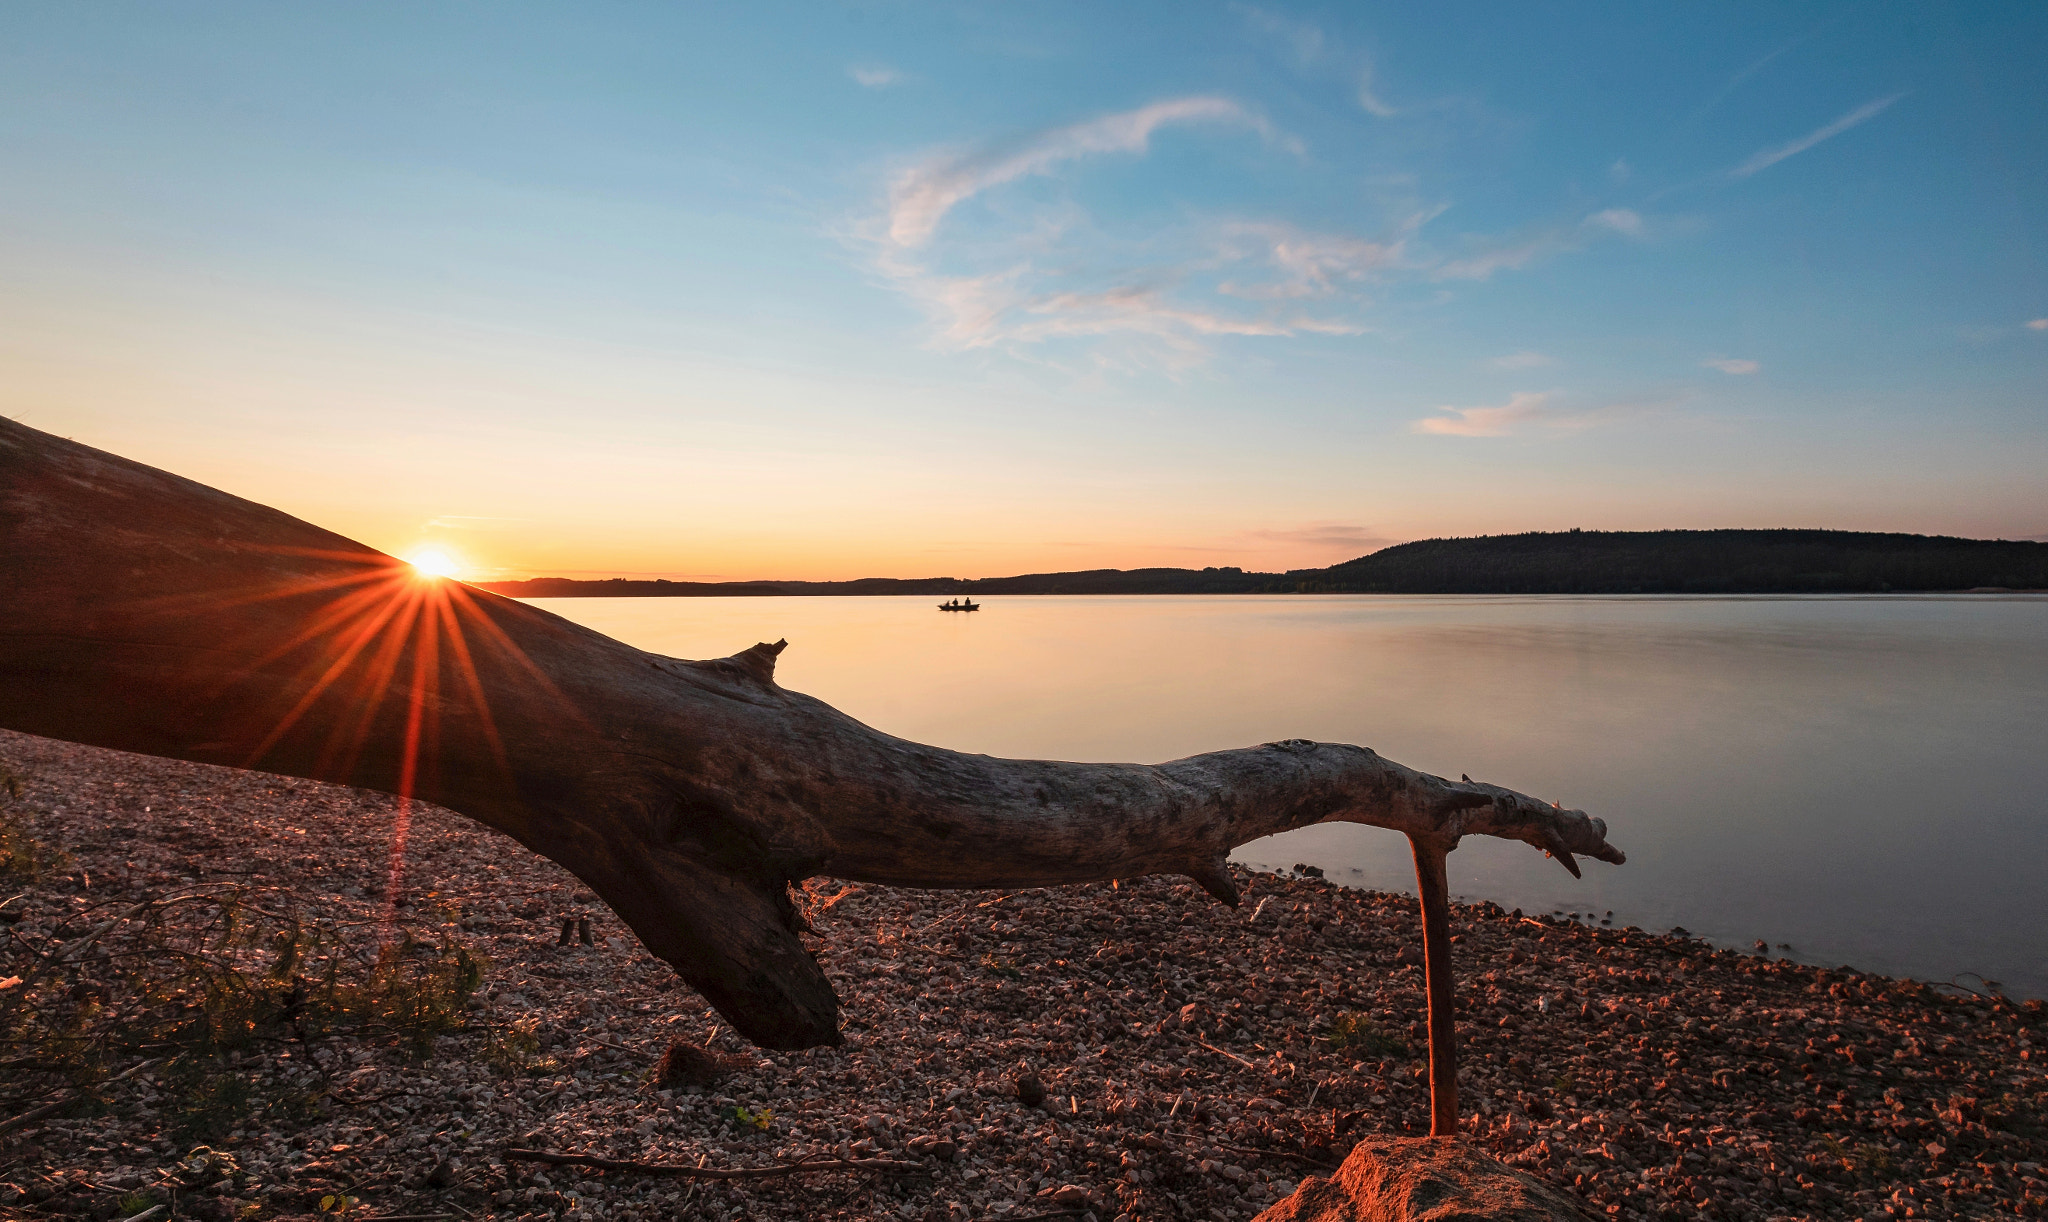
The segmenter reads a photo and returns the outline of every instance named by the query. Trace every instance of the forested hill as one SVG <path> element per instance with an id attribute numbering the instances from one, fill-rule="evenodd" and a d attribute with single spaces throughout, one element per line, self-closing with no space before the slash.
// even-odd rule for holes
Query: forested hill
<path id="1" fill-rule="evenodd" d="M 1602 594 L 1703 593 L 1862 593 L 2004 589 L 2048 590 L 2048 543 L 1820 530 L 1708 530 L 1641 532 L 1579 531 L 1427 540 L 1399 545 L 1332 567 L 1260 574 L 1235 568 L 1099 570 L 978 579 L 866 579 L 838 582 L 768 581 L 713 583 L 615 579 L 591 581 L 552 578 L 475 584 L 514 597 L 671 596 L 1338 593 Z"/>
<path id="2" fill-rule="evenodd" d="M 2048 543 L 1975 540 L 1949 537 L 1814 530 L 1712 530 L 1698 531 L 1540 533 L 1420 541 L 1396 546 L 1321 571 L 1319 589 L 1330 591 L 1413 593 L 1747 593 L 1945 591 L 1981 588 L 2048 589 Z"/>

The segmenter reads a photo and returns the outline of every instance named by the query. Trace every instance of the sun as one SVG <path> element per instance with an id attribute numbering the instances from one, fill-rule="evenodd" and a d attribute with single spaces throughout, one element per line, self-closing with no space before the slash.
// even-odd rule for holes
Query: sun
<path id="1" fill-rule="evenodd" d="M 437 548 L 425 548 L 413 553 L 408 559 L 408 563 L 422 576 L 441 578 L 454 578 L 460 571 L 460 565 L 449 553 Z"/>

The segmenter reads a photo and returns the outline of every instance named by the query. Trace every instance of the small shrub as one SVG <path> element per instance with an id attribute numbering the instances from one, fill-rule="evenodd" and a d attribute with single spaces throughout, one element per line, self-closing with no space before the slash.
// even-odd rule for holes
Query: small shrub
<path id="1" fill-rule="evenodd" d="M 15 885 L 30 883 L 62 870 L 69 862 L 68 855 L 36 838 L 14 810 L 23 792 L 27 778 L 4 765 L 0 765 L 0 883 Z"/>
<path id="2" fill-rule="evenodd" d="M 736 1105 L 731 1108 L 730 1123 L 736 1129 L 742 1132 L 767 1132 L 773 1120 L 773 1110 L 767 1107 L 754 1112 L 741 1105 Z"/>
<path id="3" fill-rule="evenodd" d="M 175 1133 L 213 1139 L 252 1114 L 292 1119 L 319 1114 L 326 1086 L 290 1075 L 247 1075 L 230 1069 L 235 1053 L 284 1040 L 307 1042 L 342 1033 L 393 1041 L 416 1057 L 428 1055 L 436 1038 L 464 1028 L 470 999 L 484 978 L 486 963 L 453 936 L 427 942 L 410 936 L 369 953 L 348 946 L 334 922 L 301 919 L 282 892 L 197 889 L 141 904 L 126 903 L 71 913 L 64 924 L 39 932 L 43 955 L 69 945 L 65 959 L 24 962 L 19 985 L 0 992 L 0 1043 L 37 1052 L 33 1065 L 0 1081 L 0 1115 L 27 1106 L 59 1089 L 89 1089 L 143 1057 L 158 1059 L 173 1101 L 165 1122 Z M 499 1036 L 498 1059 L 530 1071 L 544 1066 L 530 1028 Z M 97 1105 L 88 1093 L 80 1109 Z"/>
<path id="4" fill-rule="evenodd" d="M 336 987 L 325 1000 L 336 1018 L 344 1016 L 363 1026 L 382 1027 L 400 1036 L 414 1056 L 424 1056 L 431 1051 L 434 1038 L 460 1029 L 465 1024 L 467 1003 L 483 979 L 484 964 L 459 943 L 451 940 L 432 945 L 416 940 L 409 932 L 400 943 L 382 945 L 367 978 Z"/>
<path id="5" fill-rule="evenodd" d="M 1881 1145 L 1871 1144 L 1858 1144 L 1851 1159 L 1857 1170 L 1877 1183 L 1888 1182 L 1896 1177 L 1896 1164 L 1890 1151 Z"/>
<path id="6" fill-rule="evenodd" d="M 1353 1012 L 1342 1012 L 1331 1020 L 1322 1033 L 1322 1037 L 1332 1050 L 1342 1050 L 1359 1057 L 1408 1056 L 1410 1049 L 1406 1041 L 1369 1016 Z"/>
<path id="7" fill-rule="evenodd" d="M 238 1073 L 211 1072 L 210 1064 L 204 1058 L 180 1058 L 165 1077 L 174 1101 L 169 1127 L 180 1139 L 219 1139 L 251 1113 L 254 1094 L 246 1077 Z"/>
<path id="8" fill-rule="evenodd" d="M 543 1055 L 538 1033 L 538 1019 L 525 1019 L 486 1029 L 481 1057 L 486 1063 L 506 1077 L 529 1076 L 549 1072 L 559 1067 L 558 1060 Z"/>

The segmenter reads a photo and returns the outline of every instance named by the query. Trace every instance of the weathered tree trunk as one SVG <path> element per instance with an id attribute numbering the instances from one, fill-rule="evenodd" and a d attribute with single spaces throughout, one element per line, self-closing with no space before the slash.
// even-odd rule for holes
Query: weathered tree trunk
<path id="1" fill-rule="evenodd" d="M 284 514 L 136 463 L 0 419 L 0 726 L 89 744 L 379 789 L 444 805 L 502 830 L 573 871 L 740 1031 L 766 1047 L 795 1048 L 838 1042 L 837 998 L 801 942 L 788 884 L 813 875 L 925 887 L 1029 886 L 1178 872 L 1234 902 L 1225 854 L 1257 837 L 1328 820 L 1375 824 L 1448 846 L 1464 833 L 1518 838 L 1570 862 L 1572 852 L 1620 863 L 1601 822 L 1492 785 L 1444 782 L 1355 747 L 1295 740 L 1147 766 L 1009 760 L 942 750 L 891 737 L 773 681 L 778 642 L 708 662 L 654 656 L 509 599 L 417 574 L 407 564 Z"/>

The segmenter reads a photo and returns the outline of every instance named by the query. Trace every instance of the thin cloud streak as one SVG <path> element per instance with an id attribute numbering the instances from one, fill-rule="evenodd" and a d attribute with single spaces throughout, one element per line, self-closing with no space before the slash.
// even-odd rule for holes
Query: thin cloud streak
<path id="1" fill-rule="evenodd" d="M 2048 331 L 2048 317 L 2034 319 L 2029 321 L 2025 325 L 2028 329 L 2036 331 Z"/>
<path id="2" fill-rule="evenodd" d="M 1266 300 L 1331 296 L 1345 283 L 1370 279 L 1402 266 L 1407 239 L 1427 219 L 1427 215 L 1411 218 L 1401 226 L 1399 235 L 1388 241 L 1374 241 L 1337 234 L 1312 233 L 1277 224 L 1243 224 L 1232 228 L 1219 256 L 1230 262 L 1250 257 L 1234 239 L 1247 236 L 1258 240 L 1263 257 L 1282 276 L 1277 282 L 1255 283 L 1227 280 L 1218 285 L 1218 292 L 1247 299 Z"/>
<path id="3" fill-rule="evenodd" d="M 1337 549 L 1361 555 L 1393 545 L 1401 541 L 1380 534 L 1370 528 L 1338 523 L 1316 523 L 1292 530 L 1261 529 L 1244 532 L 1247 538 L 1267 543 Z"/>
<path id="4" fill-rule="evenodd" d="M 1447 261 L 1437 267 L 1434 274 L 1437 279 L 1487 280 L 1498 271 L 1517 270 L 1550 255 L 1578 249 L 1594 238 L 1610 234 L 1636 239 L 1645 237 L 1648 224 L 1640 214 L 1626 208 L 1612 208 L 1589 214 L 1574 226 L 1559 226 L 1538 232 L 1513 243 L 1499 246 L 1465 258 Z"/>
<path id="5" fill-rule="evenodd" d="M 1400 112 L 1379 97 L 1374 88 L 1374 71 L 1369 63 L 1361 71 L 1357 86 L 1357 100 L 1362 109 L 1379 118 L 1393 118 Z"/>
<path id="6" fill-rule="evenodd" d="M 875 266 L 898 288 L 921 303 L 937 329 L 932 342 L 941 349 L 966 350 L 1064 340 L 1120 336 L 1138 340 L 1169 367 L 1188 367 L 1206 358 L 1205 340 L 1228 336 L 1358 335 L 1366 329 L 1344 318 L 1309 314 L 1290 302 L 1335 295 L 1341 286 L 1398 262 L 1400 245 L 1303 232 L 1279 225 L 1232 225 L 1214 247 L 1219 252 L 1208 264 L 1264 263 L 1278 273 L 1277 280 L 1240 285 L 1227 281 L 1216 287 L 1217 293 L 1272 303 L 1253 316 L 1174 301 L 1169 291 L 1203 269 L 1202 260 L 1156 269 L 1143 280 L 1084 290 L 1058 287 L 1057 276 L 1024 259 L 1002 270 L 975 275 L 946 275 L 884 242 Z"/>
<path id="7" fill-rule="evenodd" d="M 865 88 L 876 89 L 885 88 L 902 82 L 905 78 L 903 73 L 896 68 L 880 65 L 857 65 L 849 68 L 848 73 L 853 80 Z"/>
<path id="8" fill-rule="evenodd" d="M 1288 44 L 1301 68 L 1308 70 L 1328 61 L 1350 61 L 1356 71 L 1355 98 L 1361 109 L 1379 118 L 1394 118 L 1400 112 L 1382 98 L 1375 85 L 1375 71 L 1371 60 L 1363 55 L 1347 53 L 1340 46 L 1334 50 L 1320 26 L 1249 5 L 1232 5 L 1256 29 Z"/>
<path id="9" fill-rule="evenodd" d="M 1411 422 L 1409 431 L 1420 434 L 1467 437 L 1488 437 L 1506 435 L 1518 424 L 1530 421 L 1540 416 L 1551 396 L 1548 392 L 1514 392 L 1506 404 L 1495 407 L 1458 408 L 1446 406 L 1436 409 L 1449 415 L 1424 418 Z"/>
<path id="10" fill-rule="evenodd" d="M 1028 264 L 985 276 L 943 276 L 901 264 L 895 270 L 896 285 L 923 303 L 939 329 L 933 343 L 941 349 L 969 350 L 1063 340 L 1122 336 L 1142 340 L 1154 354 L 1164 353 L 1168 367 L 1188 367 L 1207 356 L 1203 341 L 1219 337 L 1286 337 L 1300 334 L 1353 335 L 1363 329 L 1346 321 L 1307 316 L 1244 318 L 1172 302 L 1158 285 L 1124 285 L 1096 291 L 1026 292 L 1018 286 L 1033 270 Z"/>
<path id="11" fill-rule="evenodd" d="M 1762 150 L 1729 173 L 1732 178 L 1746 178 L 1789 158 L 1804 152 L 1873 118 L 1906 95 L 1902 92 L 1864 104 L 1800 139 L 1776 148 Z"/>
<path id="12" fill-rule="evenodd" d="M 1733 358 L 1713 358 L 1701 362 L 1703 367 L 1715 369 L 1726 374 L 1740 376 L 1757 374 L 1761 366 L 1756 360 Z"/>
<path id="13" fill-rule="evenodd" d="M 1488 363 L 1496 368 L 1510 371 L 1551 366 L 1557 364 L 1556 359 L 1545 354 L 1531 350 L 1524 350 L 1491 359 Z"/>
<path id="14" fill-rule="evenodd" d="M 1640 214 L 1625 208 L 1611 208 L 1594 213 L 1585 219 L 1584 224 L 1589 227 L 1603 228 L 1627 237 L 1642 237 L 1644 230 L 1644 221 Z"/>
<path id="15" fill-rule="evenodd" d="M 1276 134 L 1269 124 L 1232 99 L 1214 96 L 1198 96 L 1175 99 L 1043 132 L 1007 153 L 979 153 L 933 159 L 904 173 L 892 187 L 888 231 L 890 239 L 900 247 L 916 247 L 928 240 L 948 211 L 985 190 L 1029 175 L 1046 173 L 1062 163 L 1089 155 L 1114 153 L 1141 154 L 1147 151 L 1151 134 L 1161 126 L 1177 123 L 1216 122 L 1242 124 L 1272 139 Z"/>
<path id="16" fill-rule="evenodd" d="M 1766 54 L 1735 74 L 1705 103 L 1695 111 L 1692 117 L 1695 122 L 1704 117 L 1743 84 L 1776 59 L 1796 48 L 1813 36 L 1808 34 L 1795 39 Z"/>
<path id="17" fill-rule="evenodd" d="M 1412 421 L 1407 431 L 1418 434 L 1463 437 L 1493 437 L 1509 435 L 1527 425 L 1561 433 L 1578 432 L 1670 409 L 1675 399 L 1624 400 L 1582 410 L 1561 410 L 1554 406 L 1555 392 L 1515 392 L 1503 405 L 1462 408 L 1447 406 L 1436 409 L 1446 414 Z"/>

